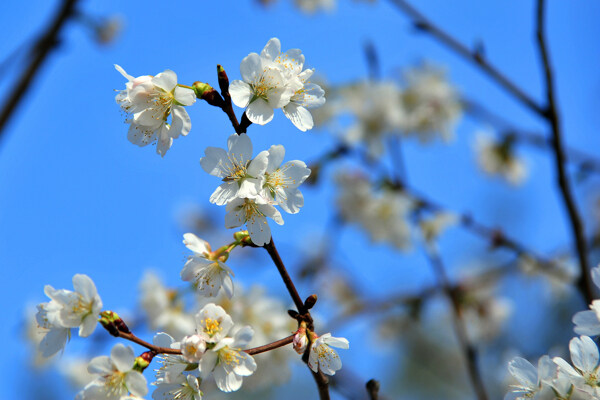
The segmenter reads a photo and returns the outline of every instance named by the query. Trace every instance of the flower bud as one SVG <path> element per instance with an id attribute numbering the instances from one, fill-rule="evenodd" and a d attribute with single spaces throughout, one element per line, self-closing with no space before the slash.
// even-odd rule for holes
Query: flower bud
<path id="1" fill-rule="evenodd" d="M 224 94 L 224 95 L 228 93 L 229 85 L 229 80 L 227 75 L 224 69 L 221 65 L 217 65 L 218 80 L 220 89 L 222 94 Z"/>
<path id="2" fill-rule="evenodd" d="M 198 82 L 194 82 L 193 87 L 196 97 L 206 101 L 210 105 L 218 107 L 222 107 L 223 103 L 223 99 L 219 93 L 210 85 L 202 82 L 196 81 Z"/>
<path id="3" fill-rule="evenodd" d="M 299 354 L 303 354 L 305 351 L 308 344 L 308 338 L 306 334 L 306 328 L 303 323 L 296 333 L 293 339 L 293 347 L 295 351 Z"/>
<path id="4" fill-rule="evenodd" d="M 142 372 L 149 366 L 152 360 L 156 354 L 152 351 L 148 351 L 143 353 L 139 356 L 135 358 L 133 369 Z"/>
<path id="5" fill-rule="evenodd" d="M 195 363 L 199 361 L 206 350 L 206 343 L 203 337 L 196 334 L 197 335 L 185 336 L 181 342 L 181 347 L 182 355 L 186 361 L 191 363 Z"/>
<path id="6" fill-rule="evenodd" d="M 118 314 L 112 311 L 103 311 L 100 315 L 99 321 L 108 332 L 112 335 L 118 337 L 120 332 L 126 333 L 130 333 L 129 329 L 125 323 L 118 315 Z"/>

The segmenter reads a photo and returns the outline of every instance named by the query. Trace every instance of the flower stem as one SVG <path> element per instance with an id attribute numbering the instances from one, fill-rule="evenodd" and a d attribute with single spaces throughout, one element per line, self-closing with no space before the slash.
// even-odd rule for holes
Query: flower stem
<path id="1" fill-rule="evenodd" d="M 304 314 L 306 310 L 305 311 L 304 303 L 301 298 L 291 278 L 288 273 L 286 268 L 279 254 L 272 238 L 271 238 L 270 242 L 264 245 L 264 247 L 270 255 L 280 274 L 288 291 L 294 302 L 300 314 Z"/>

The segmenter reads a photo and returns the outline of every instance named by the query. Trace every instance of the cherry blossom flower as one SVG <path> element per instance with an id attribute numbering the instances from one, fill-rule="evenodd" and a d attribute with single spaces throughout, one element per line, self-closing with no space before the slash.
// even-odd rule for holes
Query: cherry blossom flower
<path id="1" fill-rule="evenodd" d="M 225 223 L 226 228 L 234 228 L 246 224 L 251 239 L 254 244 L 258 246 L 262 246 L 270 242 L 271 238 L 271 231 L 266 219 L 268 217 L 274 220 L 278 224 L 282 226 L 284 222 L 279 211 L 273 205 L 267 204 L 262 204 L 260 199 L 237 198 L 227 204 L 226 210 Z"/>
<path id="2" fill-rule="evenodd" d="M 223 308 L 212 303 L 209 303 L 200 310 L 195 316 L 197 328 L 197 332 L 202 335 L 207 343 L 217 343 L 224 339 L 234 325 L 231 317 L 227 314 Z"/>
<path id="3" fill-rule="evenodd" d="M 102 307 L 102 302 L 92 281 L 87 275 L 75 274 L 72 280 L 75 291 L 71 291 L 63 289 L 57 290 L 49 285 L 45 285 L 44 292 L 52 301 L 45 303 L 39 304 L 36 319 L 39 327 L 46 332 L 39 346 L 43 356 L 48 357 L 60 351 L 65 345 L 70 336 L 70 329 L 79 327 L 79 337 L 89 337 L 95 329 L 98 316 Z"/>
<path id="4" fill-rule="evenodd" d="M 303 85 L 298 78 L 293 79 L 275 64 L 272 57 L 268 59 L 269 49 L 273 48 L 275 39 L 271 39 L 267 44 L 260 55 L 256 53 L 251 53 L 242 60 L 240 67 L 242 81 L 238 80 L 231 82 L 229 89 L 233 102 L 239 107 L 246 108 L 245 113 L 250 121 L 259 125 L 263 125 L 271 121 L 274 115 L 274 109 L 281 108 L 289 103 L 291 98 Z"/>
<path id="5" fill-rule="evenodd" d="M 527 176 L 527 168 L 525 162 L 516 156 L 514 153 L 511 142 L 506 140 L 498 142 L 490 133 L 480 132 L 476 134 L 475 148 L 477 155 L 477 161 L 482 170 L 490 175 L 496 175 L 500 176 L 513 185 L 518 185 L 522 183 Z"/>
<path id="6" fill-rule="evenodd" d="M 268 151 L 263 151 L 252 160 L 252 142 L 246 134 L 233 134 L 228 139 L 228 151 L 214 147 L 208 147 L 205 151 L 205 156 L 199 160 L 203 169 L 211 175 L 222 178 L 223 182 L 210 197 L 210 202 L 219 205 L 224 205 L 237 198 L 255 198 L 258 194 L 260 183 L 258 179 L 265 171 L 267 164 Z"/>
<path id="7" fill-rule="evenodd" d="M 198 378 L 192 374 L 179 374 L 176 379 L 171 382 L 157 382 L 155 391 L 153 392 L 152 397 L 155 400 L 201 400 L 203 396 Z"/>
<path id="8" fill-rule="evenodd" d="M 563 359 L 559 357 L 555 357 L 552 359 L 562 372 L 569 376 L 571 382 L 577 390 L 587 394 L 596 398 L 600 398 L 600 373 L 598 364 L 600 358 L 598 349 L 594 341 L 589 336 L 581 336 L 578 338 L 574 338 L 570 341 L 569 346 L 573 366 Z"/>
<path id="9" fill-rule="evenodd" d="M 545 399 L 548 394 L 544 386 L 544 382 L 551 377 L 556 367 L 547 355 L 539 358 L 537 370 L 529 361 L 520 357 L 517 357 L 510 361 L 508 367 L 510 373 L 520 383 L 517 385 L 511 385 L 511 391 L 505 396 L 505 400 Z"/>
<path id="10" fill-rule="evenodd" d="M 281 165 L 286 151 L 282 145 L 272 145 L 268 151 L 268 164 L 265 171 L 265 177 L 261 193 L 263 197 L 271 204 L 278 205 L 285 211 L 292 214 L 297 213 L 304 203 L 302 194 L 297 187 L 309 177 L 311 171 L 306 166 L 304 162 L 297 160 L 289 161 Z"/>
<path id="11" fill-rule="evenodd" d="M 290 102 L 282 107 L 285 116 L 301 131 L 305 131 L 312 128 L 314 124 L 311 113 L 306 109 L 320 106 L 325 103 L 324 91 L 320 86 L 307 81 L 314 74 L 314 69 L 309 69 L 303 70 L 304 60 L 305 59 L 300 49 L 291 49 L 282 54 L 281 49 L 281 44 L 278 38 L 271 38 L 261 53 L 261 58 L 271 61 L 276 66 L 283 72 L 288 81 L 290 86 L 295 87 L 295 91 L 288 101 Z"/>
<path id="12" fill-rule="evenodd" d="M 111 400 L 117 400 L 129 393 L 135 396 L 142 397 L 148 392 L 146 378 L 138 371 L 133 369 L 135 361 L 134 353 L 132 348 L 119 343 L 112 348 L 110 357 L 104 356 L 96 357 L 89 362 L 88 371 L 99 376 L 76 395 L 76 400 L 98 400 L 102 399 Z"/>
<path id="13" fill-rule="evenodd" d="M 185 360 L 190 363 L 194 363 L 199 361 L 206 350 L 206 345 L 205 336 L 196 334 L 184 337 L 181 342 L 181 347 L 182 355 Z"/>
<path id="14" fill-rule="evenodd" d="M 127 121 L 130 125 L 128 136 L 129 141 L 141 147 L 157 141 L 157 153 L 163 157 L 172 145 L 173 141 L 181 135 L 185 136 L 191 131 L 191 121 L 184 107 L 191 105 L 197 100 L 194 91 L 177 85 L 177 76 L 173 71 L 167 70 L 153 77 L 148 75 L 135 78 L 127 74 L 122 67 L 115 65 L 116 69 L 127 79 L 126 88 L 117 94 L 116 101 L 130 117 Z M 171 123 L 166 122 L 171 115 Z"/>
<path id="15" fill-rule="evenodd" d="M 192 233 L 186 233 L 184 236 L 184 243 L 190 250 L 194 251 L 194 255 L 188 257 L 188 260 L 181 272 L 181 277 L 183 281 L 191 281 L 199 294 L 208 297 L 214 297 L 222 287 L 228 297 L 231 298 L 233 294 L 233 282 L 231 277 L 233 274 L 232 270 L 223 262 L 218 259 L 214 260 L 210 259 L 210 245 Z"/>
<path id="16" fill-rule="evenodd" d="M 176 291 L 167 289 L 158 276 L 151 272 L 146 272 L 143 277 L 139 285 L 141 293 L 141 305 L 145 313 L 146 319 L 151 329 L 157 331 L 164 331 L 178 339 L 193 333 L 195 325 L 193 316 L 186 312 L 182 300 Z"/>
<path id="17" fill-rule="evenodd" d="M 200 361 L 199 367 L 202 378 L 206 378 L 211 372 L 219 389 L 225 392 L 230 392 L 238 390 L 242 384 L 244 376 L 250 376 L 256 370 L 257 366 L 252 356 L 242 351 L 252 339 L 253 331 L 249 326 L 245 326 L 237 331 L 233 338 L 229 337 L 224 338 L 217 342 L 215 346 L 207 351 Z"/>
<path id="18" fill-rule="evenodd" d="M 161 366 L 156 372 L 156 382 L 152 383 L 155 385 L 159 383 L 168 383 L 177 381 L 179 378 L 187 368 L 189 364 L 182 355 L 166 354 L 160 354 L 159 358 Z M 176 341 L 169 335 L 163 332 L 158 332 L 153 339 L 153 344 L 156 346 L 168 348 L 179 349 L 181 348 L 181 343 Z"/>
<path id="19" fill-rule="evenodd" d="M 326 333 L 319 337 L 312 343 L 309 356 L 308 365 L 314 372 L 318 372 L 319 370 L 328 375 L 334 375 L 342 366 L 341 361 L 336 351 L 329 346 L 345 349 L 349 349 L 349 343 L 347 339 L 343 338 L 332 337 L 330 333 Z"/>
<path id="20" fill-rule="evenodd" d="M 403 130 L 405 134 L 414 134 L 423 142 L 427 142 L 439 134 L 447 141 L 452 138 L 454 126 L 462 112 L 462 106 L 458 92 L 446 79 L 444 71 L 428 64 L 410 69 L 405 74 L 407 85 L 402 93 L 402 106 L 405 112 L 404 126 Z"/>

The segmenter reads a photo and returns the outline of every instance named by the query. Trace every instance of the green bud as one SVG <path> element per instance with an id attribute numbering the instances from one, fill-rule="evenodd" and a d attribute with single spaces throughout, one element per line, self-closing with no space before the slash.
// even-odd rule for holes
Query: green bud
<path id="1" fill-rule="evenodd" d="M 197 98 L 204 100 L 210 105 L 218 107 L 222 107 L 223 103 L 224 103 L 223 99 L 215 89 L 209 84 L 197 81 L 193 83 L 193 88 Z"/>
<path id="2" fill-rule="evenodd" d="M 148 351 L 143 353 L 139 356 L 135 358 L 133 369 L 139 371 L 139 372 L 143 372 L 150 364 L 155 355 L 155 353 L 151 351 Z"/>

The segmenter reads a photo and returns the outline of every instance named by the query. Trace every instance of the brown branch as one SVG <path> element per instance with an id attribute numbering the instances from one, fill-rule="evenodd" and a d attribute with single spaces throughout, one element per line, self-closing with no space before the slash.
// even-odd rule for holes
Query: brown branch
<path id="1" fill-rule="evenodd" d="M 247 128 L 251 123 L 244 112 L 241 123 L 239 123 L 232 106 L 232 100 L 229 91 L 229 79 L 224 69 L 221 65 L 217 65 L 218 81 L 223 101 L 220 107 L 228 117 L 234 129 L 237 134 L 246 133 Z"/>
<path id="2" fill-rule="evenodd" d="M 313 330 L 312 323 L 312 318 L 309 309 L 314 302 L 315 296 L 310 296 L 305 303 L 303 302 L 279 254 L 272 238 L 271 238 L 270 242 L 264 246 L 277 268 L 286 287 L 298 310 L 298 316 L 296 317 L 308 321 L 309 329 Z M 329 400 L 330 398 L 328 385 L 330 380 L 320 371 L 316 373 L 314 371 L 310 370 L 313 377 L 317 385 L 320 400 Z M 306 364 L 308 359 L 308 355 L 310 351 L 311 345 L 310 342 L 302 359 Z"/>
<path id="3" fill-rule="evenodd" d="M 126 339 L 147 348 L 157 354 L 168 354 L 181 355 L 182 353 L 180 349 L 175 349 L 156 346 L 141 339 L 130 332 L 130 333 L 119 331 L 118 337 Z M 274 342 L 260 346 L 244 350 L 248 355 L 255 355 L 276 349 L 287 345 L 293 342 L 294 334 Z"/>
<path id="4" fill-rule="evenodd" d="M 463 98 L 462 103 L 467 113 L 476 119 L 490 123 L 496 126 L 500 135 L 505 138 L 510 135 L 516 142 L 526 144 L 544 150 L 548 149 L 553 150 L 553 139 L 547 135 L 537 132 L 528 131 L 518 127 L 504 117 L 490 110 L 473 100 Z M 578 149 L 564 146 L 566 161 L 575 165 L 581 172 L 589 172 L 600 173 L 600 160 L 588 153 Z"/>
<path id="5" fill-rule="evenodd" d="M 127 333 L 126 332 L 118 331 L 118 337 L 124 338 L 149 349 L 158 354 L 169 354 L 182 355 L 181 350 L 177 349 L 167 348 L 153 345 L 139 338 L 132 333 L 131 332 Z"/>
<path id="6" fill-rule="evenodd" d="M 545 116 L 545 110 L 523 90 L 510 80 L 494 66 L 486 60 L 481 52 L 475 51 L 470 49 L 452 36 L 437 26 L 421 13 L 407 2 L 403 0 L 390 0 L 390 2 L 412 19 L 416 27 L 426 32 L 459 55 L 476 66 L 493 80 L 527 107 L 540 116 Z"/>
<path id="7" fill-rule="evenodd" d="M 267 251 L 271 257 L 279 272 L 290 295 L 300 314 L 304 314 L 307 310 L 305 310 L 304 303 L 301 298 L 291 278 L 288 273 L 286 268 L 275 246 L 273 239 L 271 237 L 271 241 L 267 244 L 264 245 L 264 247 Z"/>
<path id="8" fill-rule="evenodd" d="M 295 335 L 294 334 L 274 342 L 261 346 L 245 350 L 244 350 L 247 354 L 252 355 L 258 354 L 279 348 L 287 345 L 292 343 Z"/>
<path id="9" fill-rule="evenodd" d="M 572 234 L 575 240 L 576 252 L 579 260 L 580 274 L 577 285 L 588 304 L 594 299 L 591 281 L 589 274 L 589 266 L 587 246 L 584 236 L 584 227 L 573 196 L 565 169 L 566 158 L 562 141 L 562 133 L 559 112 L 557 105 L 555 92 L 553 71 L 548 51 L 545 35 L 545 21 L 544 16 L 545 0 L 537 0 L 536 33 L 538 48 L 543 67 L 546 89 L 546 98 L 547 104 L 543 114 L 551 125 L 557 181 L 563 201 L 568 213 Z"/>
<path id="10" fill-rule="evenodd" d="M 10 92 L 0 113 L 0 138 L 6 125 L 16 108 L 31 85 L 42 64 L 50 53 L 58 45 L 60 31 L 68 20 L 75 14 L 75 7 L 78 0 L 64 0 L 60 9 L 46 31 L 34 45 L 30 62 L 28 66 L 24 68 L 21 76 Z"/>
<path id="11" fill-rule="evenodd" d="M 470 343 L 464 321 L 461 314 L 461 306 L 458 292 L 454 290 L 446 274 L 444 266 L 439 255 L 433 248 L 428 248 L 426 252 L 427 257 L 438 280 L 440 286 L 450 301 L 454 315 L 453 322 L 455 332 L 467 363 L 468 374 L 474 389 L 479 400 L 486 400 L 488 397 L 486 393 L 482 378 L 477 365 L 477 352 L 475 347 Z"/>

